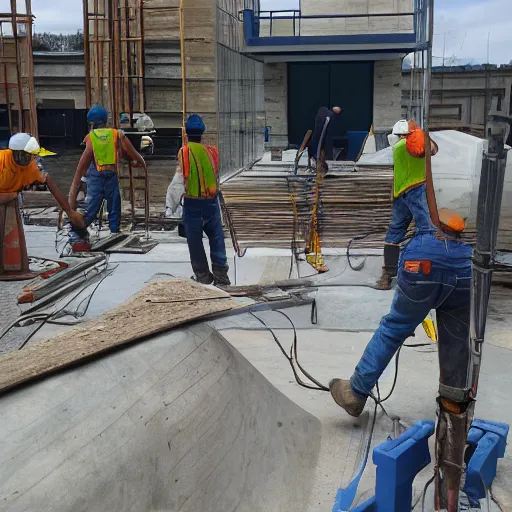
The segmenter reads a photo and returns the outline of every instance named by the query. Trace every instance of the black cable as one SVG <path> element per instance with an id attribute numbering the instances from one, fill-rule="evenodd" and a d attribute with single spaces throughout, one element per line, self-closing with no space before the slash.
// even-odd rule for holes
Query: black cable
<path id="1" fill-rule="evenodd" d="M 313 299 L 311 306 L 311 313 L 310 320 L 312 325 L 316 325 L 318 322 L 318 311 L 316 299 L 317 298 Z"/>
<path id="2" fill-rule="evenodd" d="M 367 233 L 369 234 L 361 235 L 354 237 L 348 242 L 346 252 L 346 256 L 349 267 L 354 271 L 360 271 L 365 266 L 366 260 L 366 256 L 363 260 L 359 265 L 355 266 L 352 265 L 350 255 L 350 249 L 353 242 L 357 240 L 362 240 L 366 238 L 371 234 L 373 233 Z"/>
<path id="3" fill-rule="evenodd" d="M 294 323 L 291 319 L 287 314 L 280 310 L 275 311 L 280 314 L 286 318 L 290 323 L 292 327 L 294 334 L 294 338 L 292 346 L 290 350 L 290 356 L 297 366 L 301 371 L 309 380 L 317 385 L 321 390 L 326 391 L 330 391 L 329 387 L 322 384 L 308 373 L 300 364 L 298 360 L 297 347 L 298 342 L 297 333 Z"/>
<path id="4" fill-rule="evenodd" d="M 422 512 L 425 512 L 425 502 L 426 492 L 428 488 L 434 480 L 435 479 L 435 475 L 431 477 L 431 478 L 425 485 L 423 492 L 422 499 Z"/>
<path id="5" fill-rule="evenodd" d="M 22 316 L 17 319 L 6 329 L 5 329 L 0 337 L 0 340 L 14 327 L 21 322 L 28 320 L 41 321 L 40 325 L 26 337 L 22 343 L 18 348 L 18 350 L 22 349 L 30 340 L 45 324 L 50 323 L 58 325 L 75 325 L 62 322 L 57 322 L 56 320 L 52 320 L 53 317 L 59 318 L 59 314 L 66 310 L 66 307 L 70 304 L 85 291 L 90 284 L 87 284 L 79 290 L 66 304 L 56 311 L 52 313 L 35 313 L 34 315 Z M 99 282 L 94 289 L 92 293 L 81 302 L 78 307 L 86 300 L 89 299 L 85 309 L 82 315 L 76 316 L 72 314 L 75 318 L 79 318 L 85 315 L 93 296 L 102 282 L 113 273 L 116 267 L 114 267 L 111 272 L 108 272 Z"/>
<path id="6" fill-rule="evenodd" d="M 50 316 L 49 316 L 43 320 L 40 325 L 29 334 L 18 348 L 18 350 L 21 350 L 36 333 L 47 323 L 50 318 Z"/>
<path id="7" fill-rule="evenodd" d="M 292 369 L 296 382 L 301 386 L 308 389 L 320 391 L 329 391 L 328 387 L 324 386 L 315 379 L 310 378 L 309 374 L 302 369 L 297 362 L 297 365 L 308 379 L 315 384 L 315 387 L 303 381 L 300 377 L 294 365 L 294 352 L 296 355 L 296 347 L 297 337 L 295 327 L 289 318 L 287 317 L 292 324 L 294 331 L 294 338 L 295 352 L 293 349 L 293 344 L 290 351 L 292 355 L 288 356 L 288 355 L 284 348 L 272 329 L 261 319 L 254 312 L 250 311 L 250 314 L 266 327 L 271 334 L 274 340 L 280 349 L 285 358 L 287 359 Z M 285 316 L 282 312 L 277 310 L 277 311 Z"/>

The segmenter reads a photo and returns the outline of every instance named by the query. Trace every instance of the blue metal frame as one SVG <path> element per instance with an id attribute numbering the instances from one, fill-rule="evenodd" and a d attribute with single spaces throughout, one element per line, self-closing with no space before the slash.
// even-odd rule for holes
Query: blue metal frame
<path id="1" fill-rule="evenodd" d="M 304 15 L 300 10 L 261 11 L 247 8 L 241 13 L 244 26 L 245 43 L 249 47 L 274 47 L 285 46 L 292 47 L 314 45 L 355 45 L 397 45 L 404 44 L 407 48 L 390 48 L 389 51 L 399 52 L 417 50 L 426 48 L 426 0 L 415 0 L 414 12 L 398 13 L 360 14 Z M 301 36 L 301 20 L 306 19 L 359 18 L 382 17 L 399 17 L 403 16 L 414 16 L 413 33 L 371 34 L 338 35 L 330 36 Z M 272 36 L 273 20 L 293 20 L 293 36 Z M 270 36 L 260 37 L 260 20 L 270 20 Z"/>
<path id="2" fill-rule="evenodd" d="M 420 421 L 397 438 L 378 445 L 373 452 L 373 461 L 376 466 L 376 477 L 375 496 L 352 509 L 350 508 L 360 479 L 355 479 L 344 489 L 339 489 L 334 503 L 333 512 L 345 512 L 349 509 L 353 512 L 410 512 L 412 504 L 412 487 L 415 476 L 430 463 L 430 454 L 427 440 L 434 432 L 434 423 L 430 421 Z M 504 457 L 509 429 L 509 425 L 485 420 L 474 419 L 468 435 L 469 453 L 470 457 L 467 468 L 464 490 L 472 506 L 479 507 L 479 500 L 484 499 L 496 475 L 498 459 Z"/>

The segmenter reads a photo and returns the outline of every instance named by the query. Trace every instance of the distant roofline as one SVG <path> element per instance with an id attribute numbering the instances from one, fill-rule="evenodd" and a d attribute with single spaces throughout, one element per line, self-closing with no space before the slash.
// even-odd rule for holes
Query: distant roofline
<path id="1" fill-rule="evenodd" d="M 512 71 L 512 64 L 466 64 L 468 65 L 442 66 L 435 66 L 431 69 L 433 73 L 444 73 L 471 72 L 498 71 Z M 412 68 L 408 67 L 403 69 L 403 72 L 410 72 Z"/>
<path id="2" fill-rule="evenodd" d="M 48 51 L 33 51 L 33 55 L 36 56 L 45 56 L 64 57 L 81 56 L 85 55 L 83 51 L 69 51 L 65 52 L 55 51 L 56 52 Z"/>

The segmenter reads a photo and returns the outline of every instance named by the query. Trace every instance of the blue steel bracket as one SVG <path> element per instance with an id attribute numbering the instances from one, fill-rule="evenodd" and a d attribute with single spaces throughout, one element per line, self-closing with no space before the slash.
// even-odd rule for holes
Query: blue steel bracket
<path id="1" fill-rule="evenodd" d="M 373 462 L 377 466 L 376 475 L 376 492 L 374 497 L 353 509 L 353 512 L 410 512 L 412 505 L 412 487 L 415 476 L 431 462 L 428 444 L 428 439 L 434 432 L 434 421 L 419 421 L 396 439 L 387 441 L 376 447 L 373 452 Z M 339 492 L 332 512 L 342 512 L 339 504 L 340 492 Z"/>
<path id="2" fill-rule="evenodd" d="M 473 422 L 468 435 L 469 449 L 472 454 L 468 464 L 464 490 L 470 501 L 473 506 L 478 505 L 479 500 L 486 498 L 486 490 L 490 488 L 496 475 L 498 458 L 504 458 L 509 429 L 509 425 L 505 424 L 476 419 Z"/>

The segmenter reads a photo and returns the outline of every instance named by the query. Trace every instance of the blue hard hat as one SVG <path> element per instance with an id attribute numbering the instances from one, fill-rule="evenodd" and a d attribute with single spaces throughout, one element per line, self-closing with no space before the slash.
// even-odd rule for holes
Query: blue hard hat
<path id="1" fill-rule="evenodd" d="M 200 116 L 196 114 L 191 114 L 188 118 L 186 122 L 185 129 L 187 135 L 202 135 L 206 128 L 203 120 Z"/>
<path id="2" fill-rule="evenodd" d="M 107 110 L 103 107 L 99 105 L 92 106 L 87 115 L 87 122 L 91 124 L 94 123 L 94 124 L 101 123 L 106 123 L 108 118 L 108 114 Z"/>

